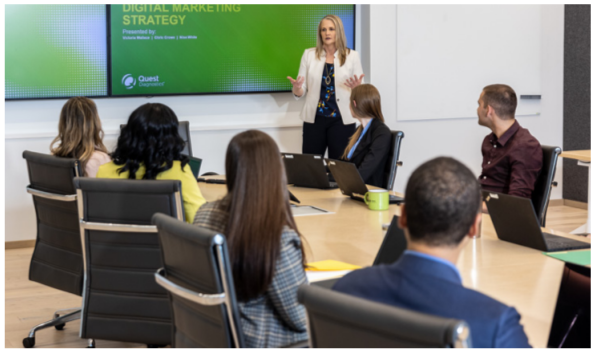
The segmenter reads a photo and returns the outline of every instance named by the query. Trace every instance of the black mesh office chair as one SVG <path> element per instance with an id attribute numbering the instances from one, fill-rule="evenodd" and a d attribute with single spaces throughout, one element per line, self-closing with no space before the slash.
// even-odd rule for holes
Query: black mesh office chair
<path id="1" fill-rule="evenodd" d="M 392 134 L 391 145 L 387 159 L 387 163 L 385 169 L 383 188 L 391 191 L 394 187 L 397 169 L 398 166 L 402 166 L 402 161 L 399 161 L 399 157 L 401 145 L 401 142 L 405 134 L 401 131 L 391 131 Z"/>
<path id="2" fill-rule="evenodd" d="M 79 162 L 75 159 L 57 157 L 28 151 L 24 151 L 23 156 L 27 163 L 30 184 L 27 188 L 27 192 L 33 195 L 33 201 L 35 209 L 37 222 L 37 237 L 29 271 L 29 279 L 53 288 L 80 296 L 82 296 L 83 267 L 81 243 L 79 233 L 75 190 L 71 180 L 82 172 Z M 80 318 L 80 308 L 56 311 L 52 320 L 40 324 L 32 328 L 27 338 L 23 338 L 23 347 L 28 348 L 35 346 L 35 332 L 52 326 L 59 330 L 63 329 L 66 323 Z"/>
<path id="3" fill-rule="evenodd" d="M 152 214 L 159 212 L 183 220 L 183 211 L 180 180 L 139 180 L 74 178 L 74 185 L 77 190 L 80 229 L 79 233 L 82 239 L 85 275 L 80 332 L 80 337 L 141 343 L 155 346 L 171 344 L 171 316 L 167 292 L 154 281 L 153 273 L 162 266 L 161 251 L 155 226 L 151 225 Z"/>
<path id="4" fill-rule="evenodd" d="M 463 321 L 432 316 L 379 303 L 336 292 L 325 288 L 311 285 L 302 285 L 298 291 L 298 300 L 306 307 L 309 325 L 308 329 L 312 347 L 319 348 L 412 348 L 419 347 L 423 348 L 446 347 L 471 347 L 470 335 L 468 325 Z"/>
<path id="5" fill-rule="evenodd" d="M 543 155 L 543 164 L 539 175 L 535 184 L 535 187 L 532 193 L 531 197 L 533 205 L 541 226 L 545 226 L 546 222 L 546 214 L 550 198 L 551 191 L 555 174 L 558 157 L 562 150 L 558 147 L 542 145 Z"/>
<path id="6" fill-rule="evenodd" d="M 193 157 L 190 133 L 190 126 L 188 121 L 179 121 L 178 131 L 180 136 L 185 142 L 185 146 L 181 153 L 186 156 Z M 121 124 L 119 129 L 123 129 L 126 125 L 127 124 Z"/>
<path id="7" fill-rule="evenodd" d="M 169 295 L 173 322 L 172 346 L 178 348 L 216 348 L 245 347 L 234 288 L 226 243 L 224 236 L 193 225 L 185 223 L 162 214 L 155 214 L 152 221 L 158 229 L 163 258 L 164 267 L 155 274 L 156 282 L 169 291 Z"/>

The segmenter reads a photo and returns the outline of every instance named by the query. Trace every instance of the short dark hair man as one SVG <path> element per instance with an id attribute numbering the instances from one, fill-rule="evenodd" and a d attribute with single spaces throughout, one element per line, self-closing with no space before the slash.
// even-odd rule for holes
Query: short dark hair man
<path id="1" fill-rule="evenodd" d="M 517 95 L 511 87 L 501 84 L 494 84 L 484 88 L 478 101 L 479 105 L 477 111 L 479 124 L 491 129 L 492 133 L 486 136 L 483 141 L 481 150 L 483 157 L 481 174 L 479 178 L 483 189 L 495 192 L 530 198 L 537 178 L 542 167 L 542 149 L 537 139 L 532 136 L 527 129 L 521 127 L 515 119 L 515 114 L 517 103 Z"/>
<path id="2" fill-rule="evenodd" d="M 478 231 L 481 219 L 480 204 L 480 185 L 470 170 L 461 163 L 451 158 L 440 157 L 426 162 L 414 171 L 409 180 L 405 192 L 405 199 L 398 225 L 404 229 L 408 244 L 408 248 L 397 262 L 390 265 L 380 265 L 355 271 L 340 279 L 334 286 L 335 290 L 371 300 L 428 314 L 464 320 L 468 323 L 472 337 L 473 347 L 529 347 L 528 340 L 519 322 L 521 317 L 516 310 L 474 290 L 463 287 L 460 275 L 455 265 L 462 250 Z"/>

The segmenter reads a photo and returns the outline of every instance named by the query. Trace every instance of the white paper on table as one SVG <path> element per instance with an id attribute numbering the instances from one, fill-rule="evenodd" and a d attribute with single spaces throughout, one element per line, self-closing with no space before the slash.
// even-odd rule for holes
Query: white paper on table
<path id="1" fill-rule="evenodd" d="M 350 272 L 352 271 L 350 270 L 342 270 L 338 271 L 306 271 L 306 274 L 309 282 L 313 282 L 327 280 L 341 277 Z"/>
<path id="2" fill-rule="evenodd" d="M 291 208 L 293 216 L 296 217 L 300 216 L 319 215 L 332 214 L 334 213 L 314 206 L 304 205 L 292 205 Z"/>

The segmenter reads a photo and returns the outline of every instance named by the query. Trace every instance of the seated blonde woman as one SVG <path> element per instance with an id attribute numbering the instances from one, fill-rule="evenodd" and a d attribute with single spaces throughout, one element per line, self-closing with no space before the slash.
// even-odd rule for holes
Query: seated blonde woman
<path id="1" fill-rule="evenodd" d="M 95 103 L 92 100 L 85 97 L 73 97 L 66 102 L 61 111 L 58 129 L 59 131 L 58 135 L 52 142 L 50 148 L 52 154 L 61 157 L 75 158 L 80 161 L 84 176 L 91 177 L 95 177 L 100 166 L 111 160 L 103 143 L 103 132 Z"/>

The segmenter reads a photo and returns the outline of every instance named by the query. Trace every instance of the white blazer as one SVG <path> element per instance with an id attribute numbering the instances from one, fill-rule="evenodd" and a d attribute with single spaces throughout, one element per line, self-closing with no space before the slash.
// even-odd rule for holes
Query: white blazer
<path id="1" fill-rule="evenodd" d="M 319 61 L 316 57 L 315 48 L 311 48 L 305 50 L 301 60 L 298 76 L 304 77 L 303 90 L 303 95 L 299 97 L 294 95 L 297 100 L 306 96 L 305 103 L 301 112 L 300 116 L 303 121 L 309 123 L 314 123 L 315 119 L 316 111 L 320 97 L 321 81 L 325 67 L 326 55 L 324 50 Z M 335 85 L 335 95 L 337 104 L 344 124 L 351 124 L 357 122 L 352 116 L 349 107 L 349 101 L 351 89 L 345 85 L 347 80 L 355 75 L 359 76 L 363 74 L 360 58 L 358 53 L 354 50 L 350 50 L 345 63 L 342 67 L 339 59 L 338 50 L 334 55 Z"/>

